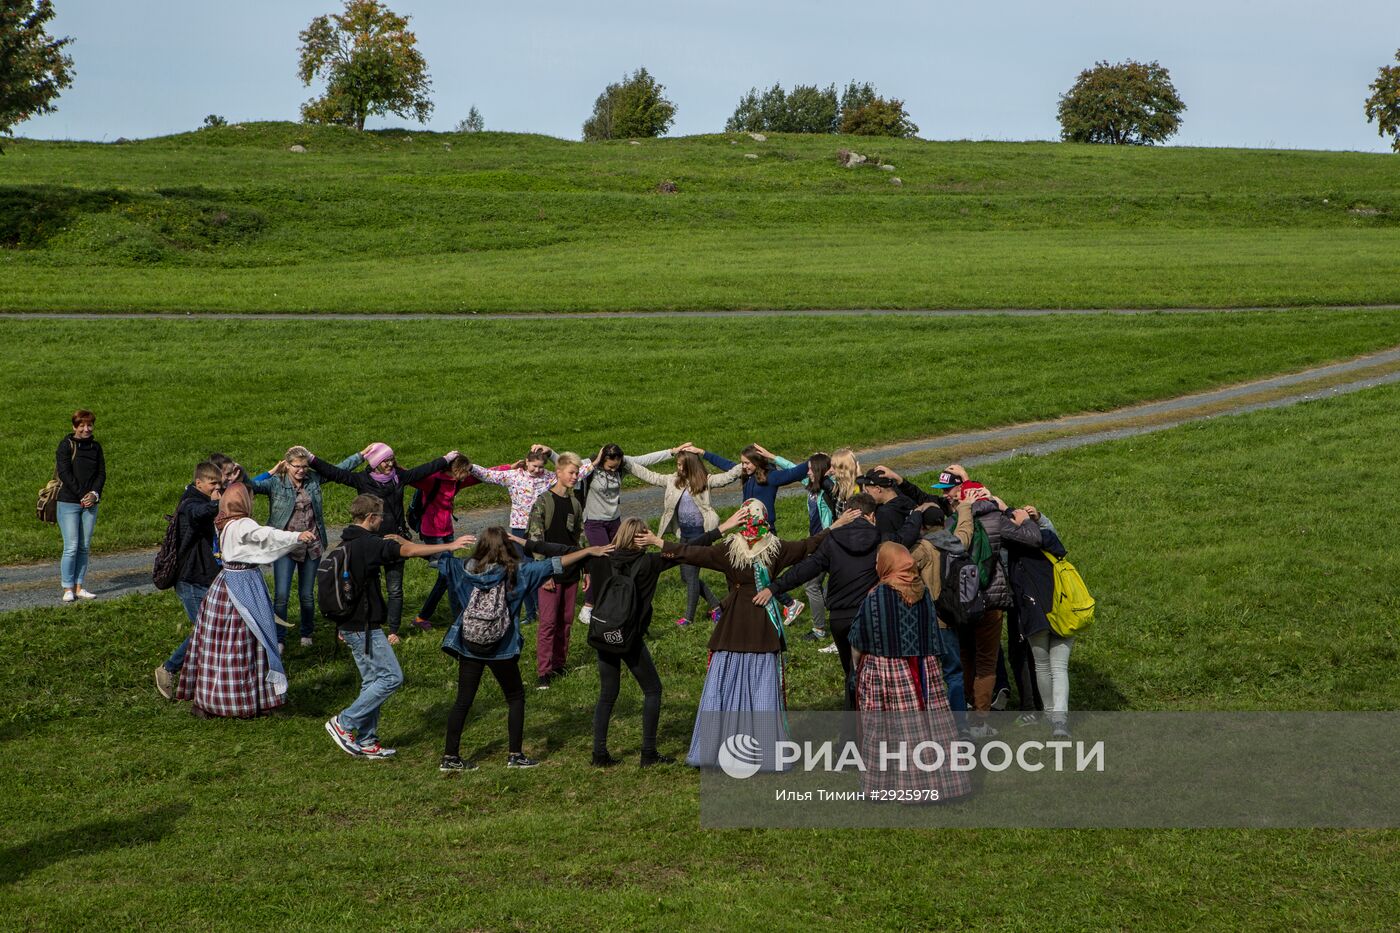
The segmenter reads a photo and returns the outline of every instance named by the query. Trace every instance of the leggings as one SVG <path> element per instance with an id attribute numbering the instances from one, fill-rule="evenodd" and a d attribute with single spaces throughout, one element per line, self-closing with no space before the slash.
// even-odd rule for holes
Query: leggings
<path id="1" fill-rule="evenodd" d="M 711 609 L 719 605 L 720 601 L 700 577 L 700 568 L 687 564 L 681 564 L 680 572 L 687 589 L 686 609 L 683 618 L 693 621 L 701 596 Z M 688 541 L 702 536 L 705 530 L 703 524 L 697 525 L 678 523 L 678 534 L 681 541 Z"/>
<path id="2" fill-rule="evenodd" d="M 1074 639 L 1061 637 L 1048 628 L 1030 636 L 1029 641 L 1036 672 L 1036 677 L 1042 699 L 1048 700 L 1046 705 L 1052 723 L 1062 725 L 1066 722 L 1069 706 L 1069 678 L 1068 665 Z"/>
<path id="3" fill-rule="evenodd" d="M 419 618 L 430 620 L 435 613 L 441 599 L 447 592 L 447 584 L 446 577 L 439 574 L 434 577 L 434 582 L 427 598 L 417 614 Z M 454 539 L 449 536 L 442 536 L 422 535 L 421 539 L 423 544 L 444 544 Z"/>
<path id="4" fill-rule="evenodd" d="M 510 658 L 486 660 L 460 658 L 457 695 L 449 715 L 446 737 L 445 755 L 459 756 L 461 735 L 466 718 L 475 698 L 484 670 L 489 669 L 501 688 L 508 707 L 509 752 L 517 753 L 522 751 L 525 696 L 519 665 L 519 655 Z"/>
<path id="5" fill-rule="evenodd" d="M 808 598 L 808 606 L 811 616 L 811 626 L 813 632 L 825 632 L 827 615 L 825 606 L 826 578 L 821 575 L 805 584 L 805 591 Z"/>
<path id="6" fill-rule="evenodd" d="M 641 755 L 653 758 L 656 754 L 656 739 L 662 695 L 662 684 L 644 640 L 639 636 L 636 643 L 630 651 L 622 655 L 598 652 L 598 668 L 600 680 L 600 690 L 594 713 L 593 755 L 600 757 L 607 754 L 607 737 L 610 719 L 620 690 L 621 667 L 624 662 L 641 688 L 643 695 Z"/>
<path id="7" fill-rule="evenodd" d="M 383 564 L 384 582 L 386 594 L 386 602 L 387 626 L 390 634 L 397 634 L 400 628 L 404 597 L 403 585 L 404 575 L 404 562 L 403 560 Z"/>

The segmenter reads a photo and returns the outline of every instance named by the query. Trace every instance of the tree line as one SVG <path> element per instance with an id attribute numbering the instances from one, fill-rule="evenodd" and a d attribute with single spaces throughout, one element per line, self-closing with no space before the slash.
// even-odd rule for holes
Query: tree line
<path id="1" fill-rule="evenodd" d="M 300 107 L 304 122 L 346 125 L 362 131 L 368 117 L 391 114 L 425 123 L 434 110 L 429 72 L 408 19 L 378 0 L 345 0 L 340 12 L 316 16 L 301 33 L 297 75 L 305 87 L 320 82 L 322 91 Z M 1071 88 L 1059 97 L 1057 112 L 1063 141 L 1124 145 L 1150 145 L 1167 141 L 1179 131 L 1186 106 L 1172 82 L 1169 70 L 1158 62 L 1100 62 L 1080 73 Z M 835 84 L 751 89 L 741 96 L 724 129 L 729 132 L 828 133 L 912 138 L 919 132 L 900 98 L 882 96 L 871 83 L 851 80 L 839 95 Z M 53 15 L 52 0 L 0 0 L 0 136 L 12 135 L 14 126 L 33 116 L 54 111 L 60 92 L 72 85 L 73 63 L 65 49 L 74 39 L 50 37 L 45 27 Z M 604 87 L 581 129 L 585 141 L 664 136 L 673 124 L 678 109 L 661 84 L 643 67 Z M 1364 114 L 1400 153 L 1400 52 L 1396 50 L 1396 65 L 1381 66 L 1364 103 Z M 474 104 L 456 127 L 457 132 L 481 132 L 486 122 Z M 204 127 L 224 126 L 225 118 L 210 113 Z"/>

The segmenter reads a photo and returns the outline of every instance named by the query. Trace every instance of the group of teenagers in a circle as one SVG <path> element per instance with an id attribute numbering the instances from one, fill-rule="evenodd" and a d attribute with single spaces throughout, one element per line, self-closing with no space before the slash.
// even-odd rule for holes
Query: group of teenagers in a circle
<path id="1" fill-rule="evenodd" d="M 402 468 L 389 445 L 378 442 L 335 464 L 297 446 L 274 469 L 251 477 L 230 458 L 215 454 L 198 464 L 175 513 L 179 544 L 178 594 L 194 626 L 193 633 L 154 674 L 162 696 L 191 701 L 195 715 L 249 717 L 284 705 L 288 686 L 282 655 L 292 577 L 298 575 L 302 644 L 312 644 L 317 597 L 358 666 L 363 682 L 356 700 L 324 724 L 336 747 L 357 758 L 384 759 L 395 753 L 380 742 L 380 708 L 404 681 L 395 651 L 402 613 L 404 560 L 423 557 L 437 565 L 436 583 L 412 624 L 426 630 L 442 595 L 453 613 L 441 647 L 458 665 L 457 695 L 448 718 L 441 771 L 471 771 L 478 766 L 460 753 L 461 732 L 486 670 L 499 683 L 508 707 L 508 768 L 537 765 L 524 751 L 523 625 L 538 618 L 535 688 L 544 690 L 565 671 L 578 596 L 599 672 L 592 759 L 597 767 L 617 764 L 606 739 L 624 665 L 643 690 L 641 766 L 674 763 L 656 744 L 663 688 L 646 643 L 659 578 L 674 566 L 686 577 L 687 609 L 676 623 L 689 626 L 703 598 L 712 621 L 703 691 L 686 763 L 711 768 L 728 734 L 781 735 L 786 707 L 785 658 L 794 621 L 811 605 L 811 639 L 839 656 L 846 708 L 868 712 L 922 712 L 928 740 L 995 735 L 985 717 L 1007 701 L 997 681 L 1005 662 L 1001 634 L 1010 609 L 1010 657 L 1026 726 L 1045 719 L 1057 735 L 1068 735 L 1068 655 L 1074 639 L 1056 636 L 1042 610 L 1055 586 L 1047 558 L 1065 551 L 1048 519 L 1031 506 L 1013 510 L 953 464 L 925 491 L 885 466 L 863 471 L 850 448 L 792 463 L 754 444 L 734 462 L 688 443 L 633 458 L 611 443 L 589 460 L 536 445 L 522 461 L 486 468 L 453 451 L 413 468 Z M 474 536 L 454 534 L 453 507 L 458 490 L 480 482 L 502 485 L 510 494 L 510 520 Z M 657 529 L 622 513 L 621 490 L 626 473 L 664 490 Z M 806 487 L 808 534 L 783 540 L 775 525 L 777 492 L 791 483 Z M 326 532 L 320 486 L 328 480 L 355 489 L 349 523 L 333 546 Z M 743 504 L 723 521 L 711 500 L 712 489 L 742 483 Z M 972 594 L 946 578 L 950 568 L 975 567 L 979 547 L 984 567 Z M 945 799 L 968 792 L 965 774 L 933 775 Z M 699 575 L 702 568 L 722 575 L 725 593 L 717 598 Z M 267 524 L 251 516 L 257 494 L 271 500 Z M 274 594 L 270 599 L 261 571 L 274 567 Z M 674 459 L 671 474 L 650 468 Z M 802 587 L 807 604 L 786 595 Z"/>

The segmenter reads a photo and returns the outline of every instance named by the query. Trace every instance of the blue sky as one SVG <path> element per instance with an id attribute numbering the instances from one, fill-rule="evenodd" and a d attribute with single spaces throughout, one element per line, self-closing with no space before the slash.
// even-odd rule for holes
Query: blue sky
<path id="1" fill-rule="evenodd" d="M 448 130 L 476 103 L 489 129 L 538 132 L 574 139 L 599 90 L 627 70 L 644 65 L 665 84 L 679 111 L 672 135 L 719 131 L 740 95 L 753 85 L 873 81 L 884 95 L 902 98 L 925 139 L 1056 139 L 1055 102 L 1081 69 L 1100 59 L 1157 59 L 1169 68 L 1188 109 L 1176 145 L 1388 150 L 1362 112 L 1369 82 L 1400 46 L 1400 2 L 1385 0 L 1093 2 L 1086 0 L 1009 0 L 987 4 L 889 0 L 862 4 L 824 0 L 693 0 L 687 3 L 537 0 L 504 4 L 390 0 L 390 7 L 411 17 L 434 82 L 432 129 Z M 212 111 L 232 120 L 297 119 L 299 104 L 314 93 L 296 78 L 297 33 L 317 14 L 338 9 L 334 0 L 183 0 L 57 0 L 52 32 L 74 36 L 75 83 L 60 99 L 58 112 L 20 124 L 17 134 L 36 138 L 89 139 L 139 138 L 195 128 Z M 409 124 L 393 116 L 370 126 Z"/>

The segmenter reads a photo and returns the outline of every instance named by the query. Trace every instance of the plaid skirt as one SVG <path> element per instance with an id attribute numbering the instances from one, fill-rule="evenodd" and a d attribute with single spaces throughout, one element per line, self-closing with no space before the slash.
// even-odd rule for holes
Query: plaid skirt
<path id="1" fill-rule="evenodd" d="M 956 725 L 950 711 L 938 656 L 897 658 L 862 655 L 856 674 L 856 696 L 860 722 L 860 751 L 867 767 L 861 778 L 865 791 L 937 791 L 939 801 L 967 795 L 972 789 L 968 772 L 949 770 L 950 744 L 957 739 Z M 930 772 L 916 767 L 914 749 L 921 743 L 935 743 L 943 749 L 942 766 Z M 904 768 L 897 759 L 889 759 L 884 768 L 880 767 L 882 747 L 892 754 L 902 745 L 908 751 Z M 938 753 L 929 750 L 916 756 L 930 765 L 936 761 Z"/>
<path id="2" fill-rule="evenodd" d="M 279 693 L 267 653 L 239 613 L 222 572 L 216 578 L 203 600 L 185 664 L 178 683 L 177 699 L 192 700 L 194 708 L 213 717 L 253 718 L 286 703 L 285 680 Z M 264 587 L 261 597 L 268 602 L 267 612 L 273 611 Z"/>

